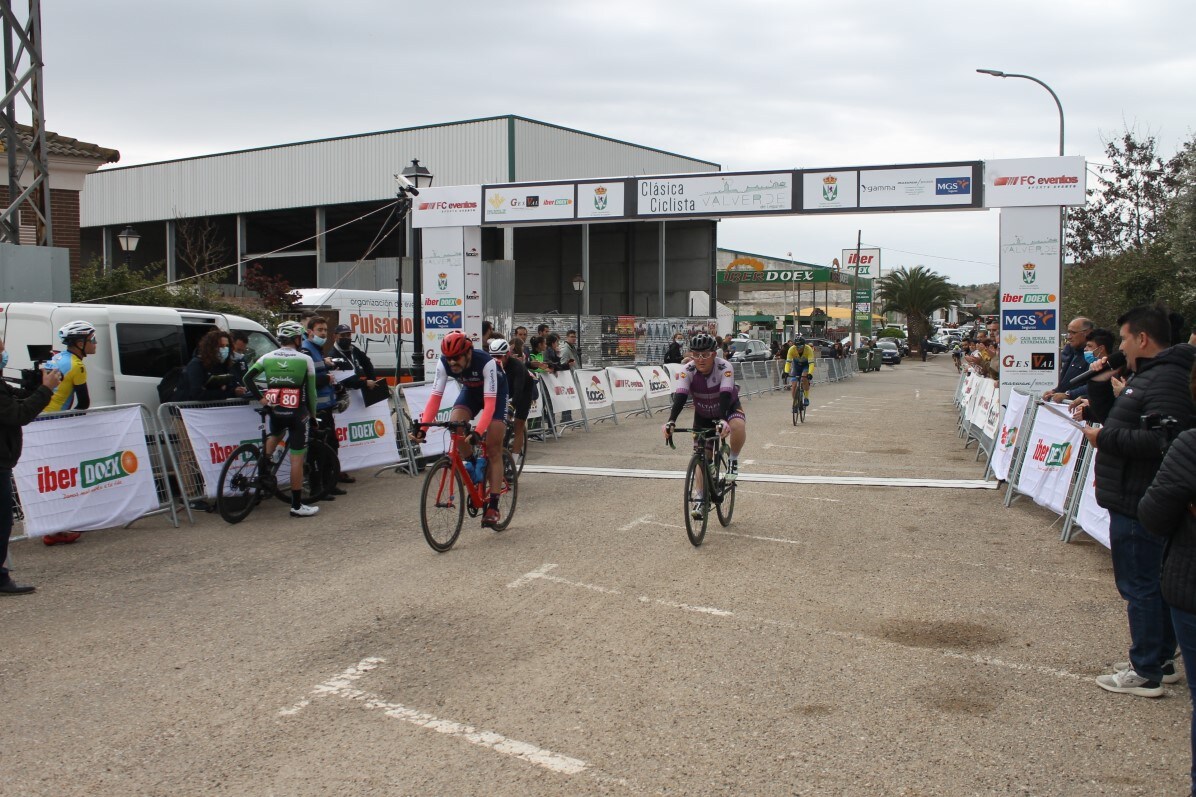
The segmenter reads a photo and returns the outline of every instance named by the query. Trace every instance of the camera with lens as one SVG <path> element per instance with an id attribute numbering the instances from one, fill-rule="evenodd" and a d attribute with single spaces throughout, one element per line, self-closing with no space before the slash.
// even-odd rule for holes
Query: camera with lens
<path id="1" fill-rule="evenodd" d="M 1178 432 L 1180 425 L 1178 419 L 1172 416 L 1163 416 L 1159 413 L 1152 413 L 1140 416 L 1140 420 L 1141 428 L 1148 430 L 1162 430 L 1166 437 L 1168 445 L 1169 445 Z"/>

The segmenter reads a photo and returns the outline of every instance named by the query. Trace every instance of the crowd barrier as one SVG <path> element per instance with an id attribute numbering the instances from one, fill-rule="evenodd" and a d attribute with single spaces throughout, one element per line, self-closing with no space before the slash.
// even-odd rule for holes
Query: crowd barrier
<path id="1" fill-rule="evenodd" d="M 168 514 L 174 527 L 179 527 L 178 497 L 189 523 L 195 523 L 194 509 L 213 507 L 221 468 L 230 453 L 241 443 L 261 441 L 261 419 L 246 399 L 215 402 L 167 402 L 153 415 L 144 405 L 126 405 L 55 414 L 38 419 L 25 431 L 25 455 L 14 471 L 17 503 L 13 513 L 25 532 L 14 540 L 68 530 L 86 530 L 124 526 L 149 515 Z M 639 415 L 648 417 L 671 408 L 674 382 L 682 366 L 674 364 L 636 364 L 539 375 L 539 390 L 528 420 L 528 440 L 542 442 L 569 428 L 589 429 L 596 424 Z M 425 382 L 395 385 L 387 400 L 367 407 L 358 391 L 352 391 L 349 409 L 334 416 L 342 471 L 370 468 L 418 473 L 421 462 L 444 453 L 448 434 L 434 429 L 420 446 L 409 440 L 410 419 L 421 416 L 432 386 Z M 736 380 L 745 399 L 784 388 L 783 360 L 733 363 Z M 813 384 L 836 381 L 855 375 L 855 358 L 819 359 L 815 365 Z M 441 402 L 441 416 L 446 418 L 457 396 L 457 383 L 450 381 Z"/>
<path id="2" fill-rule="evenodd" d="M 965 447 L 977 442 L 977 459 L 983 452 L 988 458 L 985 475 L 1005 484 L 1003 506 L 1008 507 L 1022 495 L 1056 514 L 1062 522 L 1061 540 L 1070 543 L 1080 531 L 1109 547 L 1108 513 L 1096 504 L 1093 471 L 1096 450 L 1088 445 L 1081 430 L 1083 426 L 1071 418 L 1066 405 L 1042 402 L 1041 398 L 1014 389 L 1005 408 L 999 405 L 999 388 L 995 382 L 966 370 L 961 376 L 953 400 L 959 411 L 959 436 L 965 440 Z"/>
<path id="3" fill-rule="evenodd" d="M 63 531 L 87 531 L 128 526 L 142 518 L 166 513 L 175 529 L 179 524 L 172 487 L 154 420 L 144 405 L 130 404 L 63 412 L 39 417 L 24 430 L 22 457 L 13 470 L 15 497 L 14 519 L 21 523 L 21 533 L 13 536 L 14 540 L 40 537 Z"/>

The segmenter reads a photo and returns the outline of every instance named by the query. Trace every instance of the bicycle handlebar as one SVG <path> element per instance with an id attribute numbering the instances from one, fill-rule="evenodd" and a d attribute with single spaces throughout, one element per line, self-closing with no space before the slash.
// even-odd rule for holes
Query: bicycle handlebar
<path id="1" fill-rule="evenodd" d="M 444 421 L 425 423 L 418 421 L 412 421 L 412 428 L 417 430 L 426 428 L 439 427 L 445 428 L 450 430 L 455 430 L 472 428 L 471 421 Z"/>

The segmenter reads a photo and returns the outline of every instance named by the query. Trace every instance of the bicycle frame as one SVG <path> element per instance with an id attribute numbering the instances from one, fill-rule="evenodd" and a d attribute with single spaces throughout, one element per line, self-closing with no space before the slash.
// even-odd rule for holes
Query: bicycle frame
<path id="1" fill-rule="evenodd" d="M 452 469 L 459 477 L 475 507 L 483 507 L 489 498 L 484 483 L 474 482 L 466 467 L 459 450 L 460 444 L 464 441 L 467 431 L 471 429 L 471 423 L 467 421 L 447 421 L 420 425 L 426 427 L 441 427 L 450 430 L 451 440 L 445 455 L 449 460 Z M 437 502 L 452 497 L 453 481 L 446 478 L 438 488 Z M 451 494 L 446 497 L 443 493 L 447 489 Z"/>

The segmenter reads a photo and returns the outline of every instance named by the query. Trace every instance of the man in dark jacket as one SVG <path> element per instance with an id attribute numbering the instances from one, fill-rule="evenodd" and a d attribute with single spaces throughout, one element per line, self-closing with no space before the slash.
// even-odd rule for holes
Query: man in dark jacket
<path id="1" fill-rule="evenodd" d="M 1086 386 L 1081 386 L 1069 391 L 1068 386 L 1075 378 L 1088 370 L 1089 365 L 1084 356 L 1085 347 L 1089 336 L 1095 326 L 1091 320 L 1083 317 L 1077 317 L 1070 322 L 1066 329 L 1067 341 L 1060 355 L 1059 368 L 1060 381 L 1058 385 L 1044 392 L 1042 400 L 1061 402 L 1081 397 L 1087 394 Z"/>
<path id="2" fill-rule="evenodd" d="M 7 570 L 8 546 L 13 524 L 14 497 L 12 487 L 12 471 L 21 455 L 23 440 L 22 427 L 33 421 L 49 402 L 63 377 L 58 370 L 42 370 L 41 385 L 23 400 L 8 383 L 0 378 L 0 595 L 19 595 L 35 592 L 35 587 L 14 583 Z M 7 364 L 8 356 L 0 339 L 0 371 Z"/>
<path id="3" fill-rule="evenodd" d="M 1158 307 L 1140 306 L 1118 318 L 1121 338 L 1120 350 L 1125 354 L 1129 375 L 1124 381 L 1100 377 L 1089 382 L 1089 397 L 1094 407 L 1109 401 L 1117 384 L 1123 387 L 1112 403 L 1102 429 L 1085 428 L 1086 441 L 1096 448 L 1095 487 L 1097 503 L 1109 511 L 1112 558 L 1116 585 L 1126 602 L 1131 641 L 1128 668 L 1097 678 L 1098 685 L 1109 691 L 1152 697 L 1162 696 L 1162 681 L 1173 681 L 1176 639 L 1170 613 L 1161 593 L 1160 576 L 1165 541 L 1145 531 L 1138 520 L 1138 505 L 1161 465 L 1171 434 L 1193 427 L 1196 420 L 1189 384 L 1196 348 L 1185 343 L 1169 347 L 1171 335 L 1167 313 Z M 1165 418 L 1175 419 L 1170 433 L 1158 423 Z"/>

